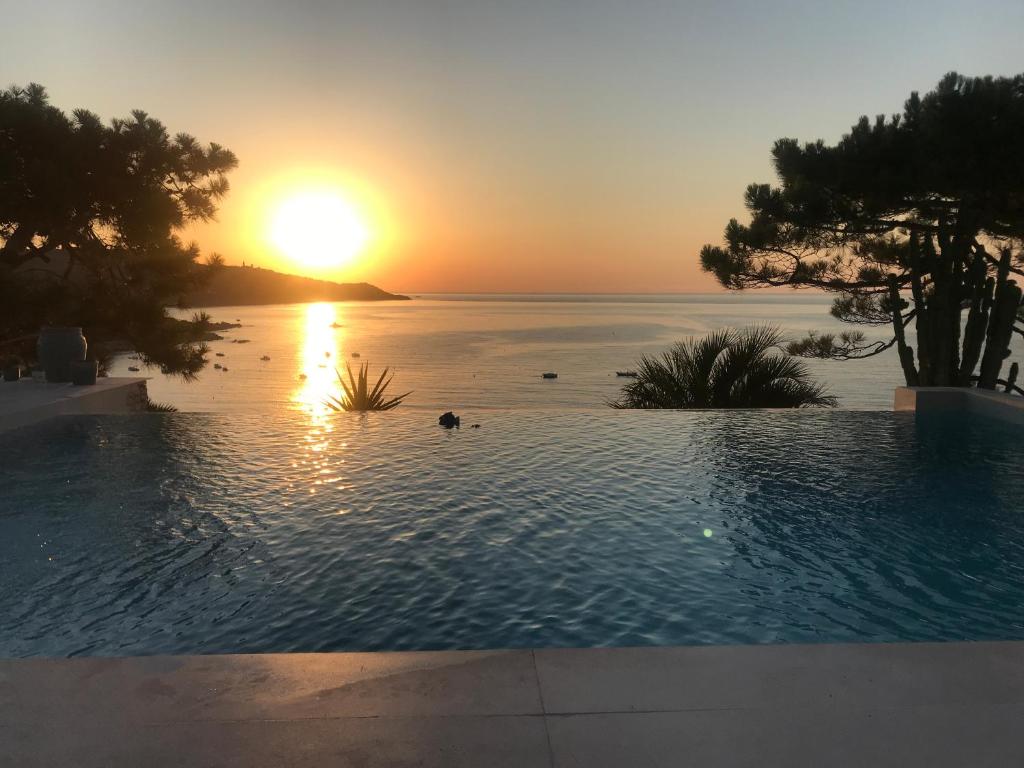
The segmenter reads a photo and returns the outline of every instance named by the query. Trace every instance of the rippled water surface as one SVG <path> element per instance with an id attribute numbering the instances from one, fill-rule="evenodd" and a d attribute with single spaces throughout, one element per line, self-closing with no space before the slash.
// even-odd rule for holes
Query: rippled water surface
<path id="1" fill-rule="evenodd" d="M 997 639 L 1024 639 L 1024 484 L 1019 435 L 996 423 L 929 422 L 885 412 L 469 412 L 460 431 L 441 431 L 433 413 L 402 409 L 388 414 L 357 416 L 183 414 L 70 418 L 6 435 L 0 449 L 0 656 L 583 646 L 707 643 Z"/>

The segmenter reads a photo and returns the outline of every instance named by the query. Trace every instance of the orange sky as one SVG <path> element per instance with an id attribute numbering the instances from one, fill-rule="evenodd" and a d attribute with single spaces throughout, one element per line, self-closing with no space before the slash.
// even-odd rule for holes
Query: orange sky
<path id="1" fill-rule="evenodd" d="M 241 160 L 217 223 L 190 230 L 205 251 L 285 271 L 312 273 L 282 256 L 268 240 L 268 213 L 287 195 L 324 184 L 339 189 L 364 211 L 374 236 L 367 250 L 348 267 L 319 272 L 332 280 L 366 280 L 395 291 L 670 292 L 716 289 L 696 264 L 701 244 L 718 241 L 730 216 L 743 217 L 742 193 L 749 182 L 773 180 L 768 151 L 778 136 L 835 141 L 862 114 L 899 111 L 911 89 L 928 90 L 951 68 L 970 74 L 1012 74 L 1023 70 L 1024 2 L 989 0 L 970 5 L 939 0 L 820 2 L 810 0 L 622 3 L 611 0 L 499 3 L 446 0 L 270 3 L 259 0 L 153 2 L 52 0 L 15 6 L 6 13 L 3 76 L 8 83 L 42 82 L 61 108 L 87 107 L 107 118 L 142 107 L 172 129 L 229 146 Z"/>

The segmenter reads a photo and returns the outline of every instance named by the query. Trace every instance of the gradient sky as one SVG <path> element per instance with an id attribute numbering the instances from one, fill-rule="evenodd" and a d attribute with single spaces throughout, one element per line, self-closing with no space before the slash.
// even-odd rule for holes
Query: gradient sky
<path id="1" fill-rule="evenodd" d="M 395 291 L 667 292 L 715 289 L 696 263 L 701 244 L 718 240 L 729 217 L 743 217 L 742 194 L 747 183 L 772 180 L 769 147 L 778 136 L 835 141 L 862 114 L 898 111 L 911 90 L 928 91 L 945 72 L 1008 75 L 1024 71 L 1024 1 L 977 2 L 729 2 L 443 2 L 439 0 L 267 3 L 254 1 L 15 2 L 0 0 L 5 29 L 0 74 L 7 83 L 42 82 L 61 108 L 87 107 L 107 118 L 142 107 L 169 127 L 229 146 L 241 159 L 217 223 L 190 231 L 206 251 L 286 271 L 299 271 L 266 242 L 266 214 L 284 194 L 322 183 L 340 186 L 371 216 L 378 238 L 352 266 L 321 273 L 333 279 L 370 281 Z"/>

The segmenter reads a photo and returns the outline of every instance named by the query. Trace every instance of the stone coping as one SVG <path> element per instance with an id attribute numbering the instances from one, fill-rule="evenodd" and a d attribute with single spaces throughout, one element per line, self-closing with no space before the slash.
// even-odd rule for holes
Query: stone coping
<path id="1" fill-rule="evenodd" d="M 205 766 L 257 768 L 287 766 L 516 766 L 648 766 L 1003 766 L 1020 764 L 1024 755 L 1024 642 L 997 643 L 846 644 L 199 656 L 0 660 L 0 764 L 23 766 Z"/>
<path id="2" fill-rule="evenodd" d="M 27 378 L 14 382 L 0 381 L 0 432 L 20 427 L 29 426 L 57 416 L 91 414 L 115 414 L 143 411 L 148 398 L 145 377 L 104 377 L 98 379 L 95 385 L 77 386 L 67 383 L 46 383 Z"/>
<path id="3" fill-rule="evenodd" d="M 956 387 L 900 387 L 895 390 L 894 403 L 894 411 L 913 411 L 919 413 L 942 411 L 959 411 L 987 416 L 1009 422 L 1024 424 L 1024 397 L 999 391 Z"/>

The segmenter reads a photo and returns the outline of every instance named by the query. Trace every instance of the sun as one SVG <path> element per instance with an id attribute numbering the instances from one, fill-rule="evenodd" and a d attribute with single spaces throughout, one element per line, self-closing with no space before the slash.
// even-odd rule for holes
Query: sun
<path id="1" fill-rule="evenodd" d="M 277 207 L 272 217 L 270 229 L 270 241 L 289 259 L 306 267 L 327 268 L 344 266 L 352 262 L 365 248 L 370 238 L 369 229 L 353 205 L 339 192 L 308 192 L 294 195 L 282 201 Z"/>

